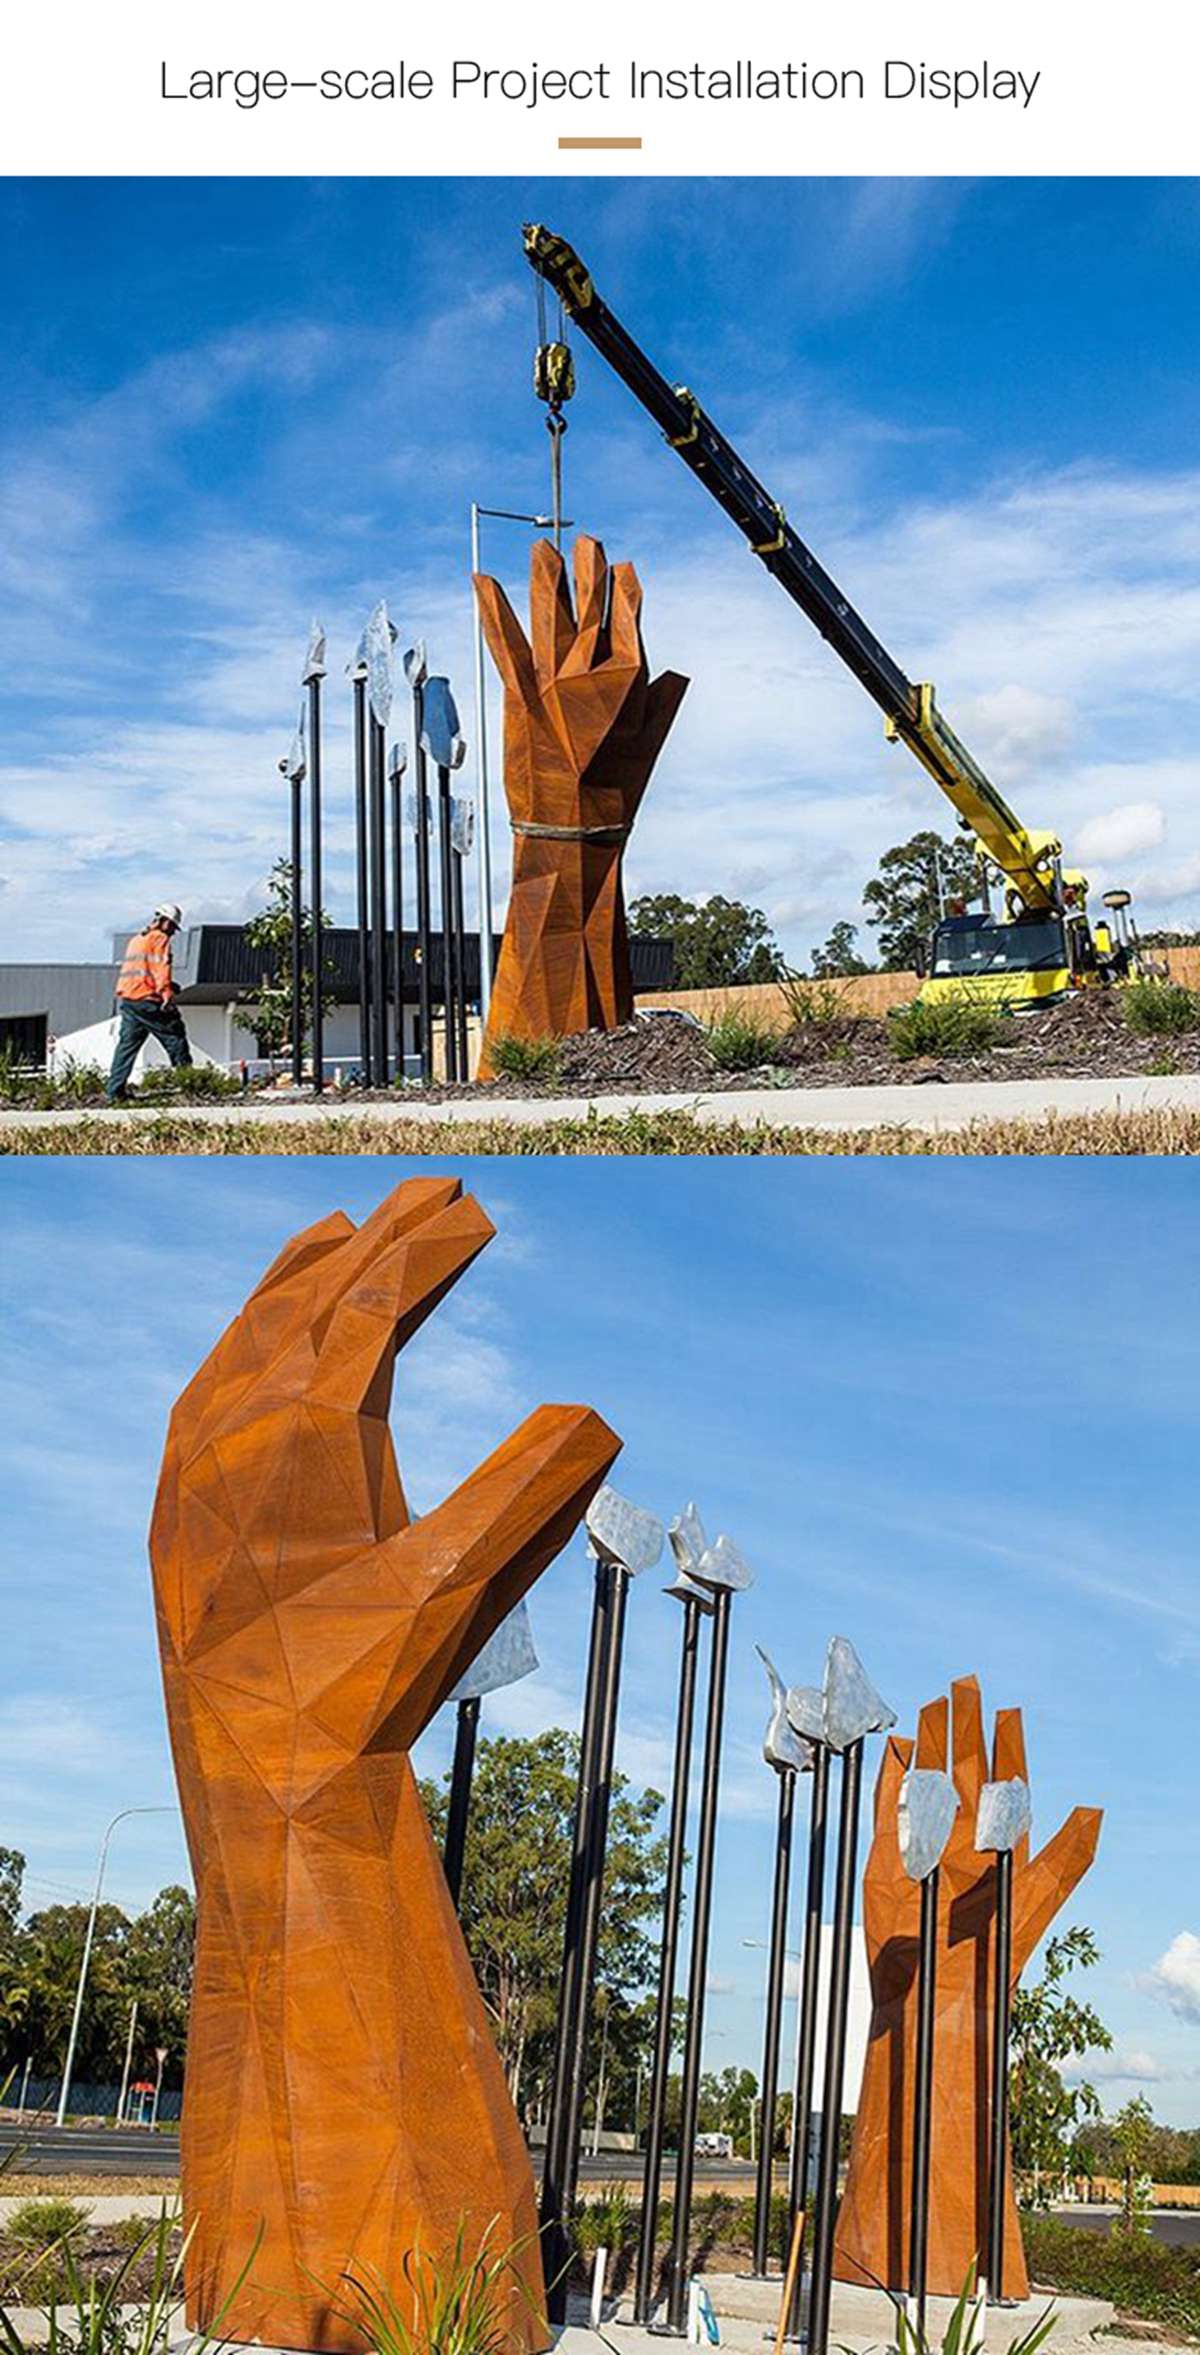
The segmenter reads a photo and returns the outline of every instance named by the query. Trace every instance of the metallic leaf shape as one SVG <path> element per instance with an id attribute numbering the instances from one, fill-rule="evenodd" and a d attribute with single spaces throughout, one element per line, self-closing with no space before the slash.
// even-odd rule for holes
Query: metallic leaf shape
<path id="1" fill-rule="evenodd" d="M 897 1821 L 901 1858 L 906 1874 L 915 1881 L 924 1881 L 940 1862 L 951 1833 L 960 1804 L 952 1778 L 940 1769 L 910 1769 L 903 1778 L 899 1795 Z"/>
<path id="2" fill-rule="evenodd" d="M 806 1686 L 787 1689 L 786 1706 L 789 1723 L 798 1735 L 811 1743 L 825 1743 L 825 1704 L 823 1692 L 818 1688 Z"/>
<path id="3" fill-rule="evenodd" d="M 1029 1833 L 1031 1822 L 1031 1800 L 1028 1785 L 1021 1777 L 1010 1780 L 986 1783 L 981 1790 L 977 1807 L 975 1847 L 978 1852 L 1010 1851 Z"/>
<path id="4" fill-rule="evenodd" d="M 516 1682 L 533 1672 L 539 1665 L 526 1603 L 522 1600 L 499 1625 L 448 1697 L 449 1702 L 482 1697 Z"/>
<path id="5" fill-rule="evenodd" d="M 770 1658 L 761 1646 L 755 1646 L 766 1671 L 771 1691 L 771 1714 L 763 1741 L 763 1755 L 767 1764 L 777 1771 L 805 1772 L 812 1769 L 814 1755 L 812 1745 L 795 1732 L 788 1719 L 786 1690 Z"/>
<path id="6" fill-rule="evenodd" d="M 739 1550 L 725 1534 L 720 1534 L 704 1552 L 695 1567 L 689 1569 L 689 1574 L 695 1581 L 715 1590 L 726 1589 L 732 1592 L 749 1590 L 753 1583 L 753 1574 Z"/>
<path id="7" fill-rule="evenodd" d="M 661 1556 L 664 1539 L 663 1526 L 657 1518 L 631 1503 L 606 1482 L 595 1493 L 585 1515 L 590 1550 L 595 1557 L 617 1562 L 633 1575 L 654 1566 Z"/>
<path id="8" fill-rule="evenodd" d="M 681 1602 L 690 1601 L 697 1604 L 702 1615 L 711 1616 L 714 1607 L 711 1595 L 696 1584 L 683 1571 L 678 1571 L 673 1581 L 662 1590 L 668 1596 Z"/>
<path id="9" fill-rule="evenodd" d="M 454 769 L 461 765 L 465 751 L 457 709 L 449 681 L 446 677 L 438 675 L 427 678 L 422 701 L 422 743 L 432 761 L 440 768 Z"/>
<path id="10" fill-rule="evenodd" d="M 397 739 L 392 745 L 388 755 L 388 774 L 390 779 L 397 779 L 405 774 L 407 767 L 407 746 Z"/>
<path id="11" fill-rule="evenodd" d="M 408 683 L 414 692 L 423 685 L 428 675 L 426 646 L 424 640 L 417 640 L 412 648 L 407 651 L 403 658 L 403 666 Z"/>
<path id="12" fill-rule="evenodd" d="M 690 1501 L 669 1525 L 668 1536 L 678 1571 L 691 1579 L 702 1556 L 707 1549 L 707 1538 L 695 1504 Z"/>
<path id="13" fill-rule="evenodd" d="M 389 619 L 385 600 L 380 600 L 369 617 L 361 644 L 367 665 L 367 691 L 372 716 L 381 728 L 386 729 L 390 715 L 393 695 L 392 653 L 398 634 Z"/>
<path id="14" fill-rule="evenodd" d="M 896 1716 L 871 1683 L 849 1639 L 833 1637 L 828 1649 L 824 1682 L 825 1738 L 832 1749 L 840 1753 L 868 1734 L 886 1730 L 897 1723 Z"/>
<path id="15" fill-rule="evenodd" d="M 326 634 L 320 622 L 314 619 L 310 626 L 308 643 L 302 675 L 302 683 L 307 686 L 311 682 L 324 676 L 326 671 Z"/>
<path id="16" fill-rule="evenodd" d="M 475 825 L 475 803 L 470 797 L 454 796 L 451 802 L 451 840 L 453 849 L 461 856 L 469 856 L 473 845 Z"/>

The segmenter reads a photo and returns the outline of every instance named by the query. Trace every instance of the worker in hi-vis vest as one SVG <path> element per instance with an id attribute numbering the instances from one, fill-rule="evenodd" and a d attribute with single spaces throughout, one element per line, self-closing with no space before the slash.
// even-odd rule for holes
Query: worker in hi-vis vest
<path id="1" fill-rule="evenodd" d="M 172 967 L 171 941 L 182 920 L 181 908 L 171 902 L 157 905 L 150 923 L 128 941 L 116 982 L 115 1008 L 121 1023 L 107 1087 L 110 1102 L 124 1101 L 128 1092 L 128 1082 L 139 1051 L 149 1036 L 158 1039 L 173 1066 L 188 1066 L 193 1062 L 187 1034 L 178 1006 Z"/>

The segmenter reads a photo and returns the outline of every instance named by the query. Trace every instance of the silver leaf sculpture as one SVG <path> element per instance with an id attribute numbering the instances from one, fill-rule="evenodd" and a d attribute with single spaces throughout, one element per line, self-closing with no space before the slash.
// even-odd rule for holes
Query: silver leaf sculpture
<path id="1" fill-rule="evenodd" d="M 941 1769 L 913 1769 L 906 1773 L 900 1787 L 897 1820 L 901 1861 L 910 1880 L 925 1881 L 940 1863 L 961 1803 L 952 1779 Z"/>
<path id="2" fill-rule="evenodd" d="M 738 1549 L 726 1535 L 720 1533 L 688 1573 L 694 1581 L 715 1591 L 727 1589 L 730 1593 L 749 1590 L 753 1583 L 753 1574 Z"/>
<path id="3" fill-rule="evenodd" d="M 522 1600 L 498 1626 L 448 1697 L 451 1702 L 479 1698 L 519 1681 L 538 1667 L 538 1657 L 534 1645 L 527 1606 Z"/>
<path id="4" fill-rule="evenodd" d="M 381 729 L 386 729 L 390 715 L 393 694 L 392 653 L 398 634 L 388 616 L 386 601 L 381 599 L 369 616 L 362 642 L 362 651 L 367 667 L 367 691 L 372 715 Z"/>
<path id="5" fill-rule="evenodd" d="M 308 643 L 302 677 L 302 684 L 307 685 L 325 675 L 326 667 L 326 637 L 324 629 L 320 622 L 314 619 L 310 626 Z"/>
<path id="6" fill-rule="evenodd" d="M 766 1763 L 779 1773 L 811 1771 L 814 1759 L 813 1746 L 794 1731 L 789 1721 L 787 1709 L 787 1692 L 772 1661 L 761 1646 L 755 1646 L 768 1678 L 771 1695 L 771 1714 L 763 1741 L 763 1755 Z"/>
<path id="7" fill-rule="evenodd" d="M 833 1750 L 842 1752 L 870 1733 L 884 1731 L 896 1724 L 896 1715 L 883 1700 L 869 1679 L 849 1639 L 834 1637 L 829 1644 L 824 1681 L 826 1741 Z"/>
<path id="8" fill-rule="evenodd" d="M 707 1547 L 707 1538 L 695 1504 L 690 1501 L 670 1524 L 668 1534 L 670 1546 L 678 1569 L 685 1577 L 694 1578 L 696 1568 Z"/>
<path id="9" fill-rule="evenodd" d="M 664 1540 L 663 1526 L 656 1517 L 632 1504 L 606 1482 L 596 1492 L 587 1509 L 585 1521 L 590 1550 L 594 1557 L 617 1563 L 633 1576 L 652 1567 L 661 1557 Z"/>
<path id="10" fill-rule="evenodd" d="M 1021 1777 L 1010 1780 L 986 1783 L 981 1790 L 977 1807 L 975 1847 L 978 1852 L 1011 1851 L 1027 1835 L 1031 1824 L 1031 1801 L 1028 1786 Z"/>

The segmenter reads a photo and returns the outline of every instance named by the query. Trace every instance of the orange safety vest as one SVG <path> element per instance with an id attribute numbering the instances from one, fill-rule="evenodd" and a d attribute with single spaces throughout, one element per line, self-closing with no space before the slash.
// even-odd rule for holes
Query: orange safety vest
<path id="1" fill-rule="evenodd" d="M 174 990 L 170 937 L 158 927 L 152 926 L 130 938 L 118 974 L 115 993 L 118 999 L 140 1002 L 169 1000 Z"/>

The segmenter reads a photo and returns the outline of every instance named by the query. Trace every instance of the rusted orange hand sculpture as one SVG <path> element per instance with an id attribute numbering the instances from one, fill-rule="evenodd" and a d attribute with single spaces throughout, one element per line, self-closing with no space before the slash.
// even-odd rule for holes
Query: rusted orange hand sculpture
<path id="1" fill-rule="evenodd" d="M 198 1933 L 182 2141 L 190 2322 L 211 2327 L 262 2235 L 250 2275 L 219 2322 L 222 2336 L 299 2348 L 350 2348 L 362 2343 L 335 2310 L 346 2268 L 379 2276 L 400 2296 L 407 2252 L 446 2253 L 461 2223 L 472 2254 L 493 2218 L 492 2249 L 524 2243 L 521 2265 L 535 2308 L 542 2303 L 531 2168 L 408 1760 L 412 1744 L 489 1635 L 569 1537 L 621 1444 L 585 1407 L 544 1406 L 531 1415 L 442 1506 L 411 1522 L 387 1426 L 394 1357 L 492 1236 L 489 1221 L 453 1180 L 421 1179 L 400 1186 L 358 1230 L 337 1212 L 288 1244 L 173 1409 L 150 1544 L 170 1729 L 198 1896 Z M 514 2292 L 511 2344 L 545 2345 L 533 2314 Z"/>
<path id="2" fill-rule="evenodd" d="M 910 2202 L 913 2082 L 920 1891 L 902 1870 L 896 1808 L 908 1765 L 949 1769 L 961 1804 L 940 1871 L 928 2267 L 929 2292 L 957 2296 L 974 2258 L 984 2262 L 987 2242 L 988 2144 L 995 1860 L 975 1849 L 976 1807 L 989 1773 L 981 1698 L 977 1680 L 965 1677 L 952 1686 L 952 1709 L 943 1697 L 922 1709 L 916 1742 L 889 1738 L 876 1791 L 874 1838 L 864 1878 L 864 1918 L 872 1987 L 872 2023 L 846 2187 L 837 2225 L 835 2270 L 842 2279 L 879 2281 L 897 2292 L 906 2286 Z M 1094 1857 L 1102 1818 L 1098 1810 L 1078 1807 L 1034 1859 L 1027 1838 L 1013 1852 L 1012 1984 Z M 990 1780 L 1027 1779 L 1020 1711 L 997 1712 Z M 1003 2294 L 1024 2297 L 1028 2286 L 1009 2166 Z"/>
<path id="3" fill-rule="evenodd" d="M 537 541 L 531 555 L 530 642 L 497 581 L 476 575 L 475 584 L 486 639 L 504 686 L 504 779 L 514 837 L 512 890 L 478 1076 L 492 1077 L 491 1045 L 498 1039 L 560 1037 L 592 1028 L 611 1029 L 631 1019 L 634 1008 L 621 875 L 623 851 L 649 778 L 688 684 L 671 672 L 650 683 L 640 624 L 642 593 L 632 564 L 608 566 L 600 542 L 581 535 L 574 549 L 575 604 L 573 609 L 562 558 L 547 540 Z"/>

